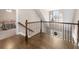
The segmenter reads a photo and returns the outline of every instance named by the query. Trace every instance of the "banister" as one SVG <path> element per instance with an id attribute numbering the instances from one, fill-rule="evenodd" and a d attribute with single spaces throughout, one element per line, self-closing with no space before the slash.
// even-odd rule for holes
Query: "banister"
<path id="1" fill-rule="evenodd" d="M 66 24 L 78 25 L 78 23 L 74 23 L 64 22 L 60 22 L 48 21 L 41 21 L 44 23 L 55 23 Z M 40 23 L 40 21 L 36 21 L 32 22 L 28 22 L 27 24 L 36 23 Z"/>
<path id="2" fill-rule="evenodd" d="M 20 22 L 17 23 L 20 24 L 22 26 L 26 28 L 27 27 Z M 29 28 L 26 29 L 30 30 L 28 31 L 35 32 Z"/>
<path id="3" fill-rule="evenodd" d="M 64 22 L 60 22 L 48 21 L 43 21 L 41 22 L 48 23 L 56 23 L 63 24 L 67 24 L 78 25 L 78 23 L 72 23 Z"/>
<path id="4" fill-rule="evenodd" d="M 32 22 L 28 22 L 27 24 L 36 23 L 40 23 L 40 21 L 36 21 Z"/>
<path id="5" fill-rule="evenodd" d="M 27 29 L 28 31 L 29 27 L 28 29 L 27 26 L 29 24 L 37 23 L 40 23 L 40 32 L 41 34 L 43 29 L 42 28 L 42 24 L 45 23 L 52 23 L 61 24 L 65 25 L 66 24 L 73 26 L 71 25 L 77 25 L 78 29 L 77 36 L 77 45 L 78 47 L 79 37 L 79 20 L 78 23 L 74 23 L 64 22 L 60 22 L 48 21 L 41 21 L 43 20 L 39 21 L 29 22 L 27 22 L 27 19 L 26 22 L 26 26 L 25 26 L 19 22 L 19 24 L 25 27 L 26 29 L 26 39 L 28 39 Z M 65 34 L 64 29 L 64 25 L 63 28 L 63 39 L 64 37 L 64 32 Z M 69 27 L 69 30 L 73 31 L 72 30 L 72 26 L 71 29 Z M 71 37 L 67 38 L 70 40 L 71 40 Z M 32 31 L 32 30 L 31 29 L 31 31 Z M 66 36 L 65 35 L 65 37 L 66 37 Z"/>
<path id="6" fill-rule="evenodd" d="M 44 23 L 55 23 L 66 24 L 78 25 L 78 23 L 74 23 L 64 22 L 60 22 L 48 21 L 41 21 Z M 28 22 L 27 24 L 36 23 L 40 23 L 40 21 L 36 21 L 32 22 Z"/>

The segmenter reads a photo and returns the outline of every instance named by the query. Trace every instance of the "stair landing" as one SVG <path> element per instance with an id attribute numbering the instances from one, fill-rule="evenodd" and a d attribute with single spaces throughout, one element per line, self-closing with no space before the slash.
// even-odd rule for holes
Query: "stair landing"
<path id="1" fill-rule="evenodd" d="M 68 40 L 64 40 L 54 36 L 43 33 L 39 34 L 41 33 L 39 33 L 35 35 L 29 39 L 30 44 L 38 48 L 49 49 L 73 49 L 74 48 L 74 44 L 70 41 L 70 43 Z"/>
<path id="2" fill-rule="evenodd" d="M 16 35 L 2 40 L 0 40 L 0 48 L 7 48 L 5 49 L 9 48 L 10 50 L 10 48 L 14 49 L 12 48 L 17 49 L 73 49 L 74 47 L 73 43 L 66 40 L 63 40 L 56 37 L 54 37 L 50 35 L 43 33 L 40 34 L 40 33 L 37 34 L 28 39 L 28 42 L 25 42 L 25 40 L 24 36 L 20 35 Z"/>

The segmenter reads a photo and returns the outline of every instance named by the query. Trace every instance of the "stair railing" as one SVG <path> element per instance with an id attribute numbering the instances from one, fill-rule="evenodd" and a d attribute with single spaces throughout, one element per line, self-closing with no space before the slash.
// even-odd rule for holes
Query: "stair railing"
<path id="1" fill-rule="evenodd" d="M 63 35 L 61 36 L 63 36 L 63 40 L 67 40 L 66 39 L 70 42 L 70 40 L 73 44 L 74 42 L 74 40 L 72 40 L 72 32 L 74 31 L 72 31 L 75 25 L 76 27 L 77 25 L 78 30 L 77 28 L 77 47 L 78 49 L 79 37 L 79 20 L 78 23 L 74 23 L 64 22 L 60 22 L 48 21 L 44 21 L 40 20 L 42 21 L 29 22 L 26 20 L 26 37 L 25 38 L 28 42 L 28 30 L 27 32 L 28 28 L 28 24 L 38 24 L 39 22 L 40 26 L 39 30 L 40 34 L 43 32 L 43 25 L 44 23 L 55 24 L 51 26 L 54 27 L 52 26 L 57 27 L 53 29 L 60 28 L 61 29 L 60 25 L 62 25 L 62 31 Z M 36 25 L 31 26 L 34 27 L 38 25 Z M 34 30 L 38 28 L 37 27 L 35 28 L 34 29 Z M 58 25 L 59 25 L 59 27 L 55 26 Z M 57 34 L 55 31 L 54 34 Z"/>

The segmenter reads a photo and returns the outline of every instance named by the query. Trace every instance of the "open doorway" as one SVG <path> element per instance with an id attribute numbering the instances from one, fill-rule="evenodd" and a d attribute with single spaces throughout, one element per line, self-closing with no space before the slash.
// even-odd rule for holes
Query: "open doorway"
<path id="1" fill-rule="evenodd" d="M 7 38 L 16 34 L 16 10 L 12 9 L 0 9 L 0 40 L 6 38 Z"/>

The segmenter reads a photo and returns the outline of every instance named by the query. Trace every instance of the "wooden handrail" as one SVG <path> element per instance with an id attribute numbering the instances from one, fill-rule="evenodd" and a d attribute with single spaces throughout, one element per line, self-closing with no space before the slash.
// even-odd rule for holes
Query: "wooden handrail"
<path id="1" fill-rule="evenodd" d="M 44 23 L 56 23 L 63 24 L 67 24 L 78 25 L 78 23 L 74 23 L 64 22 L 60 22 L 48 21 L 41 21 Z M 40 23 L 40 21 L 36 21 L 32 22 L 28 22 L 27 24 L 36 23 Z"/>
<path id="2" fill-rule="evenodd" d="M 17 23 L 19 24 L 25 28 L 27 27 L 20 22 Z M 28 31 L 35 32 L 29 28 L 26 29 L 30 30 Z"/>
<path id="3" fill-rule="evenodd" d="M 65 24 L 77 25 L 78 25 L 78 23 L 74 23 L 64 22 L 60 22 L 48 21 L 36 21 L 32 22 L 28 22 L 27 24 L 34 23 L 41 23 L 39 22 L 46 23 L 54 23 Z"/>
<path id="4" fill-rule="evenodd" d="M 43 21 L 41 22 L 48 23 L 56 23 L 63 24 L 67 24 L 78 25 L 78 23 L 72 23 L 64 22 L 60 22 L 48 21 Z"/>
<path id="5" fill-rule="evenodd" d="M 40 21 L 36 21 L 32 22 L 28 22 L 27 24 L 36 23 L 40 23 Z"/>

